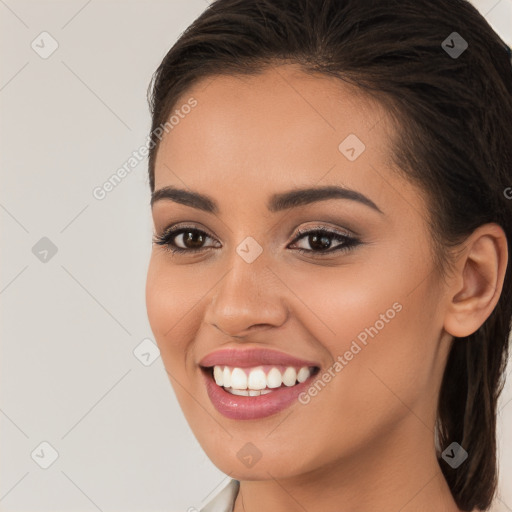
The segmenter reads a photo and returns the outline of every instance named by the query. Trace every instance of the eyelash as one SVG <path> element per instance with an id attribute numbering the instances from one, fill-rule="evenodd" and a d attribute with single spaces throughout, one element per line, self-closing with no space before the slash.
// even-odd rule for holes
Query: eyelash
<path id="1" fill-rule="evenodd" d="M 311 229 L 298 230 L 296 236 L 292 242 L 292 244 L 297 242 L 306 235 L 320 234 L 322 236 L 328 236 L 336 241 L 345 243 L 332 249 L 328 249 L 324 251 L 318 251 L 299 248 L 295 250 L 302 254 L 310 254 L 315 257 L 334 253 L 347 251 L 352 249 L 362 243 L 357 239 L 348 235 L 329 230 L 323 227 L 316 227 Z M 209 234 L 204 231 L 191 226 L 182 226 L 177 228 L 170 228 L 166 230 L 160 235 L 154 235 L 153 239 L 153 243 L 163 246 L 163 248 L 173 254 L 180 253 L 196 253 L 209 247 L 205 247 L 194 249 L 186 249 L 175 246 L 173 241 L 174 237 L 184 233 L 193 232 L 197 234 L 201 234 L 213 239 Z"/>

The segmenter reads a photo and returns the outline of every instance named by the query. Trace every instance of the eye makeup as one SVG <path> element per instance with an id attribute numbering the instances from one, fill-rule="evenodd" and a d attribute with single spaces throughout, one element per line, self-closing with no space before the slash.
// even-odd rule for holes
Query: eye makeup
<path id="1" fill-rule="evenodd" d="M 303 247 L 291 248 L 302 254 L 306 254 L 316 257 L 322 257 L 322 255 L 330 255 L 350 250 L 363 242 L 345 232 L 338 231 L 321 225 L 317 225 L 312 228 L 298 229 L 292 242 L 291 245 L 295 245 L 299 242 L 304 241 L 310 245 L 311 250 Z M 198 247 L 187 247 L 187 243 L 196 244 L 203 244 L 209 239 L 213 240 L 218 243 L 216 239 L 204 230 L 191 225 L 186 226 L 178 225 L 165 229 L 163 233 L 154 235 L 153 239 L 153 243 L 163 247 L 167 251 L 176 254 L 196 253 L 213 248 L 218 248 L 211 245 Z M 333 248 L 333 243 L 336 243 Z"/>

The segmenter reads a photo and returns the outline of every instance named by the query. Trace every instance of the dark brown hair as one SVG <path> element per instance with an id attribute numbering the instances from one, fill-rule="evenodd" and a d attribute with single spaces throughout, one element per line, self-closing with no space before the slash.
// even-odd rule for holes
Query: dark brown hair
<path id="1" fill-rule="evenodd" d="M 318 73 L 339 78 L 380 99 L 397 123 L 399 136 L 391 142 L 393 160 L 404 176 L 421 187 L 429 200 L 431 216 L 429 220 L 437 255 L 444 269 L 453 249 L 479 226 L 494 221 L 505 230 L 510 254 L 512 235 L 512 200 L 507 193 L 512 188 L 512 68 L 505 44 L 473 6 L 465 0 L 217 0 L 208 7 L 180 37 L 156 70 L 149 89 L 152 120 L 149 171 L 150 188 L 154 192 L 154 166 L 160 140 L 154 132 L 166 122 L 181 96 L 200 79 L 219 74 L 257 74 L 267 66 L 288 62 L 299 64 L 305 73 Z M 458 507 L 465 511 L 489 508 L 497 487 L 496 436 L 497 401 L 503 387 L 512 314 L 512 276 L 509 264 L 498 304 L 483 325 L 472 335 L 454 340 L 445 371 L 439 398 L 437 427 L 438 447 L 440 452 L 455 440 L 469 453 L 468 459 L 454 470 L 439 457 L 439 462 Z M 455 31 L 469 44 L 457 58 L 445 51 L 441 44 Z"/>

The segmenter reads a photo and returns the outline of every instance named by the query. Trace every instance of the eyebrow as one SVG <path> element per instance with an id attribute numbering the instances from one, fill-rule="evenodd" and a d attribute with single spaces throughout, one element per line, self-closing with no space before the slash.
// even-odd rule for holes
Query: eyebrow
<path id="1" fill-rule="evenodd" d="M 356 201 L 369 207 L 382 214 L 381 209 L 371 200 L 361 193 L 352 189 L 335 186 L 328 186 L 324 187 L 297 189 L 282 193 L 277 193 L 271 196 L 266 206 L 270 212 L 277 212 L 304 205 L 320 201 L 332 199 L 342 199 Z M 164 200 L 168 200 L 211 213 L 219 213 L 219 209 L 218 205 L 214 199 L 206 195 L 170 186 L 165 186 L 152 193 L 150 205 L 153 206 L 157 201 Z"/>

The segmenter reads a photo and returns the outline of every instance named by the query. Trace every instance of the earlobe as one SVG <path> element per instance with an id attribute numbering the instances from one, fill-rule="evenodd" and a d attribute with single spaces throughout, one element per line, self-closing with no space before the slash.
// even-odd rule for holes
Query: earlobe
<path id="1" fill-rule="evenodd" d="M 491 314 L 499 299 L 502 290 L 508 259 L 508 254 L 506 236 L 502 228 L 498 224 L 490 223 L 481 226 L 474 231 L 464 243 L 464 247 L 459 256 L 456 265 L 456 271 L 450 279 L 449 295 L 449 304 L 446 312 L 444 328 L 447 332 L 456 337 L 465 337 L 475 332 Z"/>

